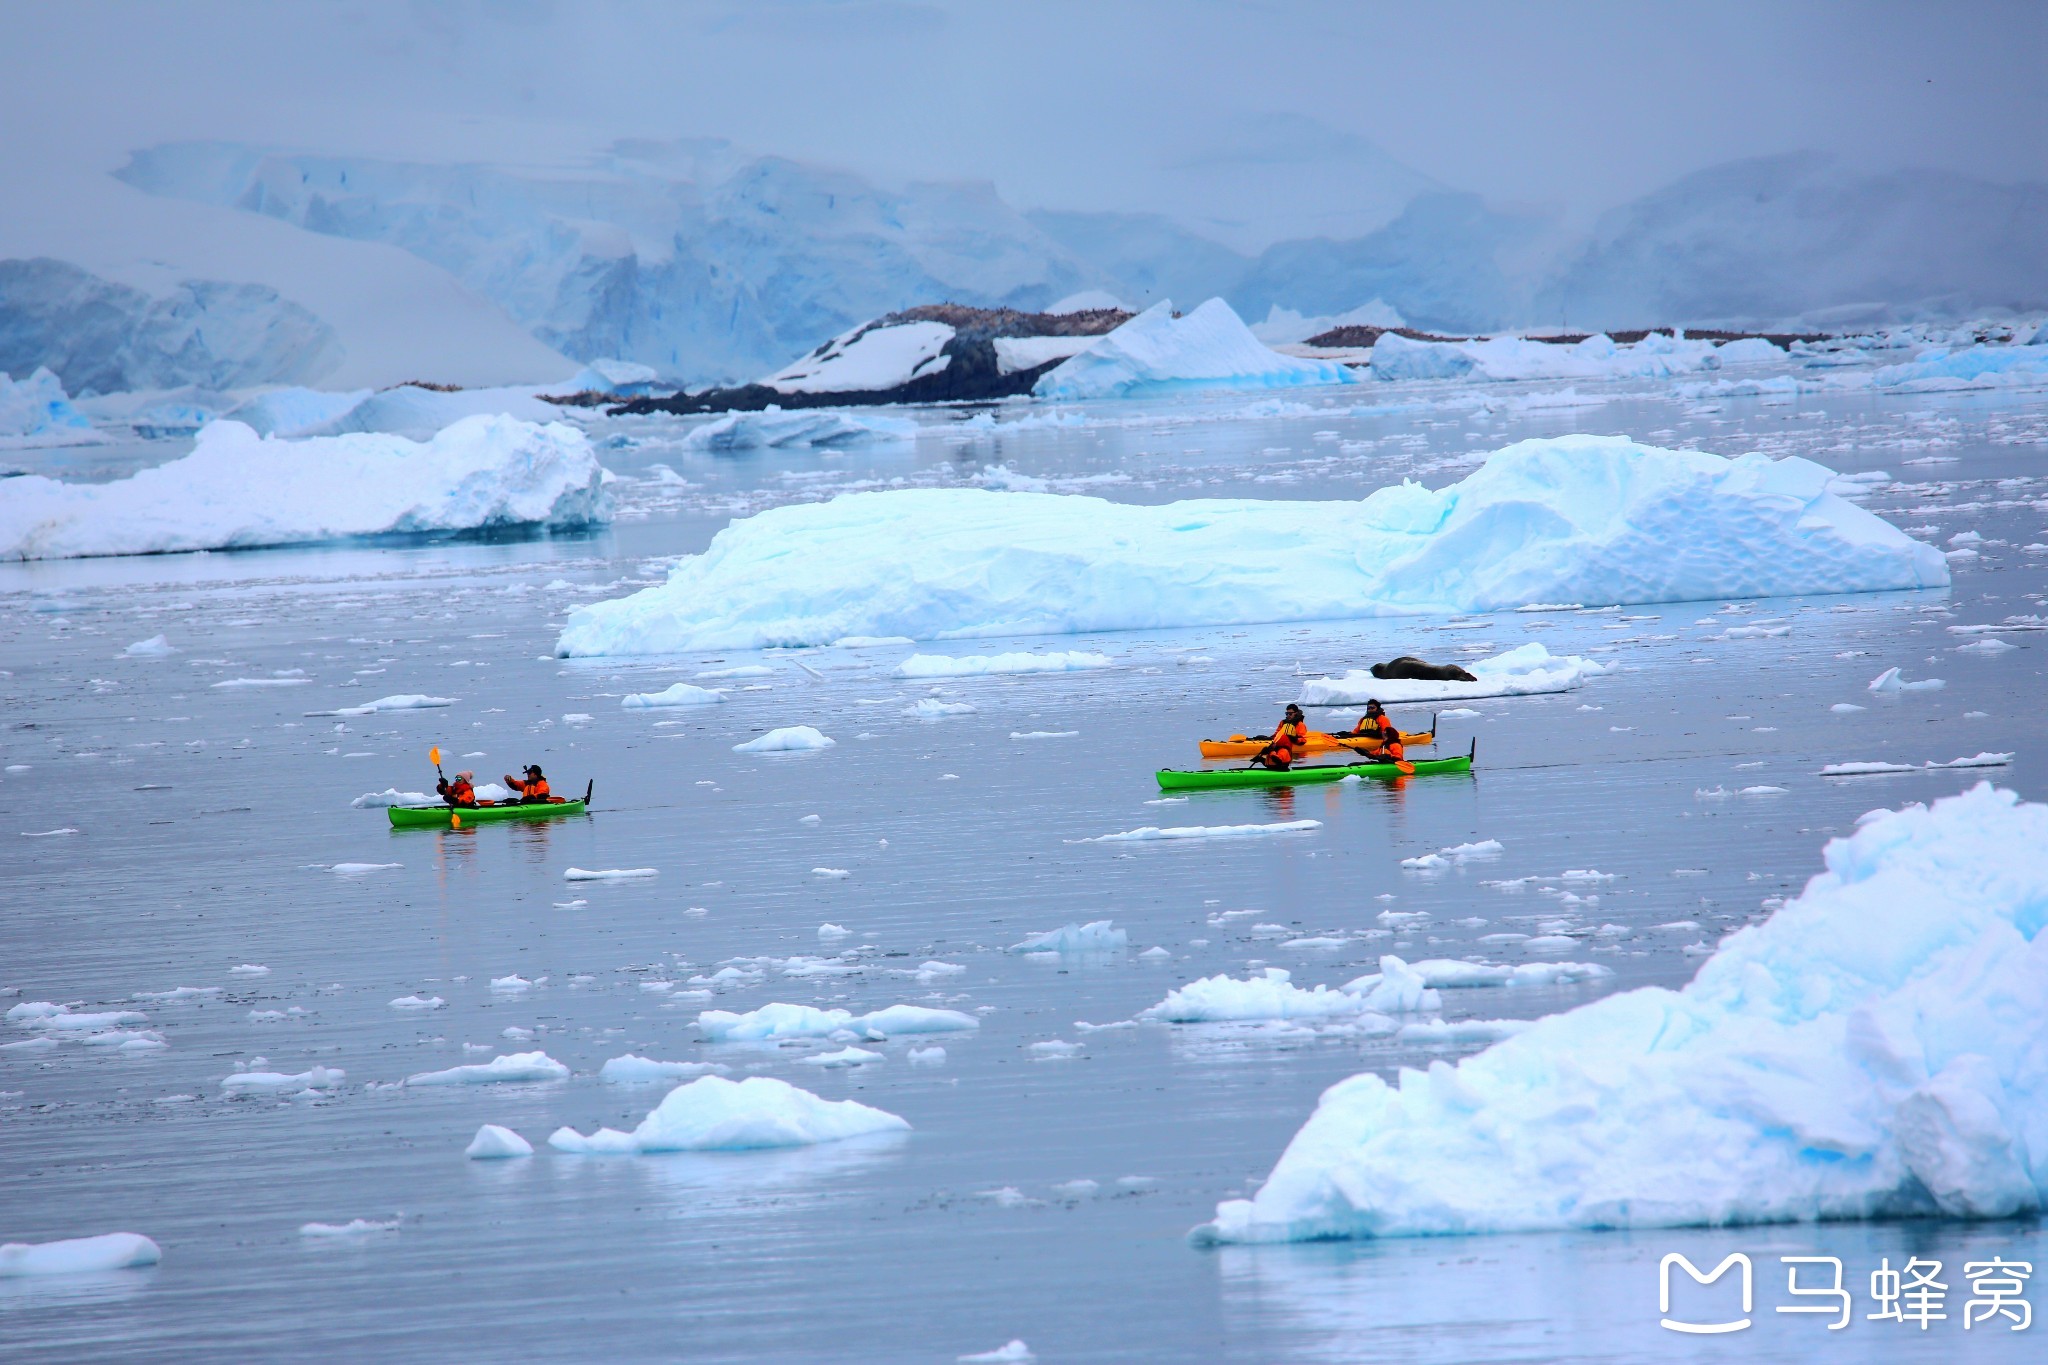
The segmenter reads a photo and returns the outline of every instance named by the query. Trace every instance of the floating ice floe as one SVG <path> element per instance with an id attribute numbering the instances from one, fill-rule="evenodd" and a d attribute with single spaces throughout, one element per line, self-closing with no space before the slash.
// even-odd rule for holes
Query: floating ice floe
<path id="1" fill-rule="evenodd" d="M 860 415 L 829 409 L 799 409 L 738 412 L 730 413 L 692 430 L 684 439 L 686 449 L 717 452 L 769 448 L 818 447 L 838 448 L 882 442 L 914 441 L 919 426 L 912 420 L 864 413 Z"/>
<path id="2" fill-rule="evenodd" d="M 1059 400 L 1126 397 L 1208 389 L 1265 389 L 1355 383 L 1358 378 L 1344 365 L 1283 355 L 1262 344 L 1223 299 L 1214 297 L 1180 318 L 1164 299 L 1040 377 L 1032 390 L 1037 397 Z"/>
<path id="3" fill-rule="evenodd" d="M 798 1059 L 799 1063 L 826 1068 L 839 1068 L 862 1065 L 885 1060 L 884 1054 L 848 1045 L 832 1052 L 809 1054 Z"/>
<path id="4" fill-rule="evenodd" d="M 1945 687 L 1945 679 L 1931 678 L 1914 681 L 1904 680 L 1900 667 L 1894 667 L 1886 670 L 1868 685 L 1868 691 L 1879 694 L 1939 690 Z"/>
<path id="5" fill-rule="evenodd" d="M 1070 923 L 1060 928 L 1032 935 L 1008 948 L 1010 953 L 1037 953 L 1078 954 L 1120 951 L 1129 945 L 1126 931 L 1114 928 L 1110 920 L 1085 923 Z"/>
<path id="6" fill-rule="evenodd" d="M 1105 654 L 1080 651 L 1036 653 L 1018 651 L 998 654 L 954 657 L 940 655 L 914 654 L 896 667 L 896 675 L 907 678 L 926 678 L 1082 671 L 1113 667 L 1115 661 Z"/>
<path id="7" fill-rule="evenodd" d="M 609 519 L 602 474 L 587 438 L 575 427 L 479 416 L 456 423 L 424 443 L 373 434 L 290 442 L 262 437 L 237 422 L 217 422 L 202 430 L 192 454 L 111 483 L 71 484 L 33 475 L 8 480 L 8 497 L 0 502 L 0 559 L 40 559 L 282 545 L 377 534 L 443 532 L 518 525 L 581 526 Z"/>
<path id="8" fill-rule="evenodd" d="M 551 1148 L 570 1154 L 622 1154 L 696 1150 L 748 1150 L 813 1144 L 910 1129 L 909 1123 L 896 1115 L 851 1101 L 830 1101 L 774 1078 L 754 1076 L 737 1083 L 713 1075 L 677 1087 L 630 1133 L 605 1128 L 587 1136 L 564 1126 L 549 1138 Z"/>
<path id="9" fill-rule="evenodd" d="M 344 1224 L 333 1224 L 321 1222 L 309 1222 L 300 1226 L 298 1230 L 302 1236 L 318 1238 L 350 1238 L 397 1232 L 402 1227 L 402 1220 L 395 1219 L 381 1221 L 354 1219 Z"/>
<path id="10" fill-rule="evenodd" d="M 593 881 L 628 880 L 658 876 L 658 868 L 643 868 L 603 869 L 594 870 L 571 867 L 563 872 L 564 880 L 572 882 Z"/>
<path id="11" fill-rule="evenodd" d="M 1032 1365 L 1038 1358 L 1022 1339 L 1013 1339 L 1003 1346 L 984 1352 L 959 1355 L 955 1359 L 961 1365 Z"/>
<path id="12" fill-rule="evenodd" d="M 570 1068 L 539 1051 L 499 1056 L 486 1063 L 462 1066 L 408 1076 L 403 1083 L 409 1086 L 461 1085 L 562 1080 L 571 1075 Z"/>
<path id="13" fill-rule="evenodd" d="M 970 703 L 945 701 L 932 696 L 920 699 L 902 710 L 901 714 L 914 718 L 930 720 L 977 713 L 979 708 Z"/>
<path id="14" fill-rule="evenodd" d="M 123 1232 L 41 1243 L 10 1242 L 0 1246 L 0 1279 L 102 1272 L 155 1265 L 161 1260 L 161 1250 L 153 1240 L 140 1234 Z"/>
<path id="15" fill-rule="evenodd" d="M 352 801 L 351 806 L 358 809 L 411 805 L 425 805 L 434 803 L 438 798 L 424 792 L 411 792 L 401 791 L 393 787 L 381 792 L 363 794 Z"/>
<path id="16" fill-rule="evenodd" d="M 160 634 L 147 639 L 129 644 L 122 652 L 124 657 L 135 658 L 153 658 L 166 657 L 180 652 L 177 648 L 169 644 L 165 635 Z"/>
<path id="17" fill-rule="evenodd" d="M 741 753 L 789 752 L 820 750 L 835 746 L 837 742 L 814 727 L 808 725 L 776 728 L 754 739 L 733 746 L 733 751 Z"/>
<path id="18" fill-rule="evenodd" d="M 1341 676 L 1310 679 L 1303 684 L 1297 700 L 1305 706 L 1355 706 L 1370 700 L 1394 703 L 1553 693 L 1576 689 L 1587 680 L 1615 667 L 1578 656 L 1552 656 L 1544 645 L 1533 642 L 1466 666 L 1478 682 L 1375 678 L 1368 669 L 1354 669 Z"/>
<path id="19" fill-rule="evenodd" d="M 1468 378 L 1474 380 L 1513 381 L 1576 379 L 1664 378 L 1720 369 L 1724 365 L 1786 359 L 1786 353 L 1765 339 L 1749 338 L 1718 346 L 1712 341 L 1652 333 L 1635 343 L 1618 343 L 1601 334 L 1568 345 L 1508 336 L 1452 342 L 1417 341 L 1389 331 L 1378 338 L 1371 351 L 1372 375 L 1383 380 Z"/>
<path id="20" fill-rule="evenodd" d="M 601 1081 L 618 1084 L 641 1084 L 689 1079 L 708 1074 L 724 1074 L 729 1068 L 719 1063 L 664 1061 L 629 1054 L 606 1060 L 598 1073 Z"/>
<path id="21" fill-rule="evenodd" d="M 518 1133 L 508 1128 L 492 1124 L 483 1124 L 464 1152 L 469 1159 L 505 1159 L 532 1156 L 532 1145 Z"/>
<path id="22" fill-rule="evenodd" d="M 389 1006 L 394 1009 L 422 1011 L 442 1008 L 446 1004 L 442 997 L 436 996 L 423 997 L 418 995 L 411 995 L 403 997 L 395 998 L 389 1002 Z"/>
<path id="23" fill-rule="evenodd" d="M 1321 821 L 1310 819 L 1281 822 L 1219 826 L 1147 827 L 1068 842 L 1087 843 L 1130 842 L 1203 839 L 1230 839 L 1307 832 L 1321 827 Z"/>
<path id="24" fill-rule="evenodd" d="M 1291 984 L 1291 973 L 1284 969 L 1268 967 L 1242 981 L 1223 974 L 1201 979 L 1171 991 L 1163 1000 L 1144 1011 L 1140 1017 L 1172 1023 L 1216 1022 L 1356 1016 L 1367 1009 L 1359 996 L 1320 984 L 1309 990 Z"/>
<path id="25" fill-rule="evenodd" d="M 1623 1228 L 1920 1216 L 1999 1218 L 2036 1213 L 2048 1195 L 2048 1084 L 2038 1060 L 2048 1053 L 2048 1019 L 2037 1006 L 2047 990 L 2048 810 L 1982 784 L 1959 797 L 1865 816 L 1856 834 L 1827 844 L 1824 872 L 1766 921 L 1725 938 L 1684 989 L 1640 988 L 1555 1015 L 1457 1065 L 1401 1073 L 1394 1086 L 1369 1073 L 1332 1086 L 1253 1199 L 1225 1201 L 1198 1238 L 1234 1242 L 1573 1228 Z"/>
<path id="26" fill-rule="evenodd" d="M 1920 765 L 1902 764 L 1875 761 L 1849 762 L 1825 765 L 1818 774 L 1824 777 L 1840 777 L 2004 766 L 2010 764 L 2014 756 L 2013 752 L 1997 753 L 1985 751 L 1973 756 L 1944 762 L 1928 761 Z"/>
<path id="27" fill-rule="evenodd" d="M 424 694 L 399 694 L 381 698 L 355 706 L 304 713 L 310 717 L 354 717 L 392 711 L 447 708 L 454 705 L 461 699 L 432 696 Z"/>
<path id="28" fill-rule="evenodd" d="M 348 877 L 361 877 L 374 872 L 401 868 L 402 864 L 390 863 L 340 862 L 329 866 L 327 870 L 335 874 Z"/>
<path id="29" fill-rule="evenodd" d="M 1941 554 L 1829 490 L 1833 472 L 1809 461 L 1656 449 L 1619 437 L 1573 436 L 1522 442 L 1493 453 L 1478 471 L 1437 492 L 1412 482 L 1380 489 L 1360 502 L 1201 500 L 1159 505 L 1118 504 L 1088 497 L 959 489 L 901 489 L 780 507 L 734 522 L 656 587 L 575 611 L 556 645 L 560 655 L 623 655 L 824 643 L 854 634 L 950 639 L 1502 610 L 1532 601 L 1622 604 L 1936 587 L 1951 581 Z"/>
<path id="30" fill-rule="evenodd" d="M 626 695 L 621 704 L 626 709 L 657 709 L 696 706 L 723 703 L 726 699 L 721 692 L 678 681 L 660 692 Z"/>
<path id="31" fill-rule="evenodd" d="M 775 1002 L 746 1013 L 713 1010 L 699 1013 L 697 1026 L 708 1040 L 716 1042 L 755 1042 L 797 1038 L 821 1038 L 846 1030 L 874 1039 L 898 1035 L 976 1030 L 981 1026 L 975 1017 L 955 1011 L 900 1004 L 857 1017 L 849 1011 Z"/>
<path id="32" fill-rule="evenodd" d="M 139 1012 L 126 1010 L 98 1011 L 76 1011 L 67 1006 L 44 1001 L 19 1003 L 8 1010 L 5 1018 L 21 1027 L 38 1031 L 72 1033 L 98 1032 L 147 1021 L 147 1016 Z"/>
<path id="33" fill-rule="evenodd" d="M 335 1091 L 345 1080 L 345 1070 L 315 1065 L 304 1073 L 283 1073 L 264 1071 L 240 1071 L 223 1079 L 220 1088 L 229 1095 L 259 1094 L 290 1095 Z"/>

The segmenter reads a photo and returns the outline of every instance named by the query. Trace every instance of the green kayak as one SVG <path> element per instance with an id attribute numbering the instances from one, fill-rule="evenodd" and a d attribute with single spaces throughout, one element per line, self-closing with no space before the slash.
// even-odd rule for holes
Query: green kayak
<path id="1" fill-rule="evenodd" d="M 580 798 L 558 803 L 509 804 L 456 809 L 444 805 L 420 806 L 395 806 L 387 808 L 391 825 L 398 828 L 452 828 L 454 815 L 460 814 L 463 826 L 495 821 L 547 819 L 586 813 L 588 803 Z"/>
<path id="2" fill-rule="evenodd" d="M 1365 779 L 1391 779 L 1402 775 L 1392 763 L 1308 764 L 1282 771 L 1260 768 L 1243 768 L 1196 770 L 1159 770 L 1156 775 L 1161 791 L 1174 791 L 1283 786 L 1334 782 L 1353 776 Z M 1476 754 L 1476 739 L 1467 755 L 1412 761 L 1417 775 L 1470 771 Z"/>

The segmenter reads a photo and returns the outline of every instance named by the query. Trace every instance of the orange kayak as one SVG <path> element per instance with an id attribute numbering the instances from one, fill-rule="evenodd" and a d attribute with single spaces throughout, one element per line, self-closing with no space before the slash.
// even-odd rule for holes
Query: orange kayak
<path id="1" fill-rule="evenodd" d="M 1198 745 L 1204 759 L 1249 758 L 1260 752 L 1269 741 L 1270 736 L 1253 737 L 1239 734 L 1224 740 L 1201 740 Z M 1375 753 L 1380 747 L 1378 740 L 1341 737 L 1325 732 L 1309 731 L 1307 752 L 1312 753 L 1346 750 L 1363 754 Z M 1402 733 L 1403 746 L 1432 745 L 1435 739 L 1435 730 Z"/>

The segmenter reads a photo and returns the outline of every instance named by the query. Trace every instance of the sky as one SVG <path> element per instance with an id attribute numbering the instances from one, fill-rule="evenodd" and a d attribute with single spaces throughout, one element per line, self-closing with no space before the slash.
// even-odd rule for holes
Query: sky
<path id="1" fill-rule="evenodd" d="M 986 179 L 1018 207 L 1165 212 L 1245 251 L 1282 238 L 1370 231 L 1415 187 L 1444 186 L 1579 222 L 1694 170 L 1736 158 L 1811 148 L 1873 168 L 1926 165 L 1999 180 L 2048 180 L 2048 5 L 2012 0 L 1946 5 L 1849 0 L 1698 5 L 1470 0 L 1400 6 L 1311 0 L 1033 0 L 1029 3 L 926 4 L 879 0 L 632 3 L 622 0 L 325 0 L 321 4 L 182 0 L 177 6 L 0 0 L 0 49 L 16 54 L 0 90 L 0 183 L 12 195 L 59 183 L 55 167 L 118 166 L 126 149 L 181 138 L 222 138 L 296 150 L 534 164 L 575 162 L 620 137 L 725 137 L 750 150 L 833 164 L 883 179 Z"/>

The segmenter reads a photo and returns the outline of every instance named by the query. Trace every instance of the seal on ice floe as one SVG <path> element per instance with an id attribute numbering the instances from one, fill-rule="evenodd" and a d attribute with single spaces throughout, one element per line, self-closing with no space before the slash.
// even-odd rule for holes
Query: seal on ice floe
<path id="1" fill-rule="evenodd" d="M 1476 677 L 1462 667 L 1451 664 L 1440 665 L 1428 663 L 1413 656 L 1402 656 L 1386 662 L 1372 665 L 1370 671 L 1376 679 L 1407 679 L 1441 681 L 1477 682 Z"/>

